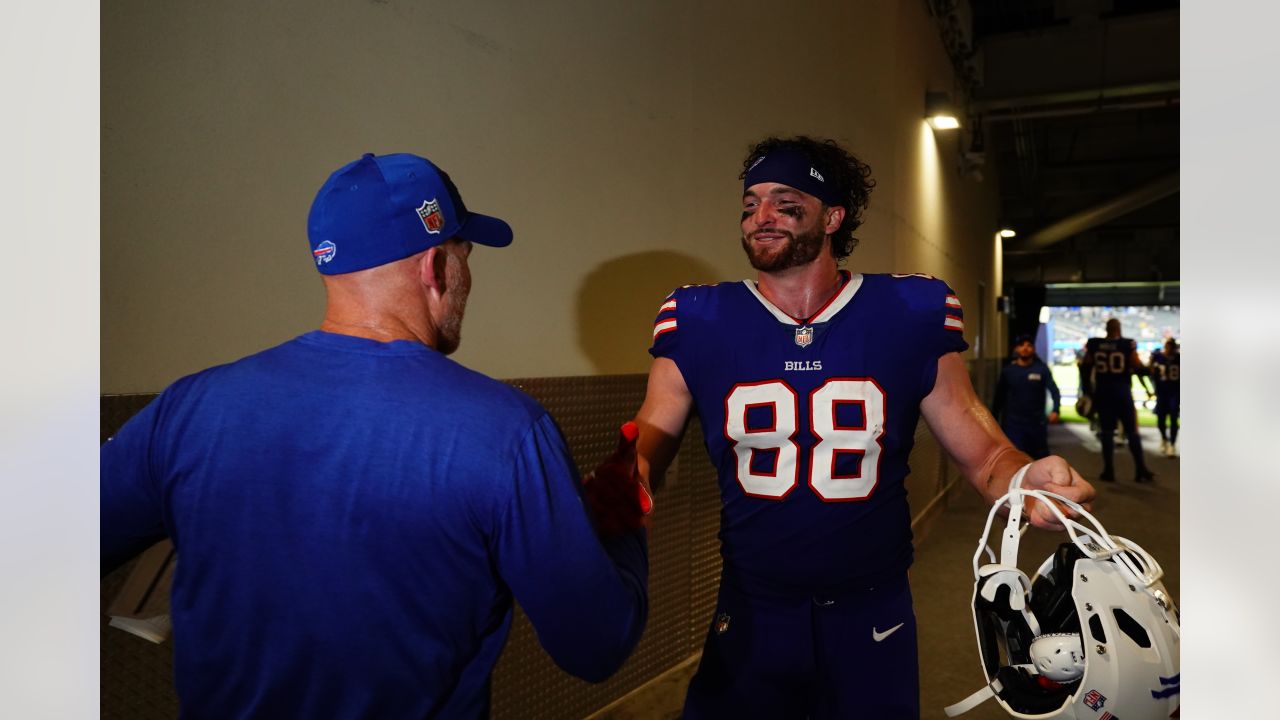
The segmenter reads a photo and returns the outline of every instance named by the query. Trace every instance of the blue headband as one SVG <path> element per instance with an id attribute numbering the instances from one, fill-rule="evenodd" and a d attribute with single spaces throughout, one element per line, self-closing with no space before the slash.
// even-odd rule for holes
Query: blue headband
<path id="1" fill-rule="evenodd" d="M 842 206 L 842 198 L 817 169 L 803 152 L 793 149 L 782 149 L 770 153 L 756 160 L 746 173 L 743 186 L 744 194 L 751 187 L 759 183 L 772 182 L 786 185 L 816 197 L 828 206 Z"/>

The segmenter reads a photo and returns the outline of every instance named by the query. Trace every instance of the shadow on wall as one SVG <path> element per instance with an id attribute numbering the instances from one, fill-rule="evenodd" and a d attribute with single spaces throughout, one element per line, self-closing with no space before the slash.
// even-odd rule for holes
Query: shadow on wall
<path id="1" fill-rule="evenodd" d="M 669 251 L 654 251 L 621 256 L 601 264 L 586 275 L 577 292 L 577 337 L 579 347 L 590 360 L 595 371 L 600 374 L 639 373 L 647 372 L 651 358 L 645 351 L 650 345 L 653 321 L 664 298 L 675 289 L 683 285 L 717 282 L 728 278 L 719 278 L 712 267 L 700 259 Z"/>

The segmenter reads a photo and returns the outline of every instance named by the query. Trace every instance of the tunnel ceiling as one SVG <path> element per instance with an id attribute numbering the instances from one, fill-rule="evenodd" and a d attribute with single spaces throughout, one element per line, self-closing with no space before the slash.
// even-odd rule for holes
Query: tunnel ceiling
<path id="1" fill-rule="evenodd" d="M 1159 281 L 1178 281 L 1179 61 L 1179 4 L 1165 0 L 934 0 L 931 5 L 968 97 L 962 141 L 973 175 L 998 184 L 1003 222 L 1017 230 L 1019 236 L 1005 242 L 1006 284 Z"/>

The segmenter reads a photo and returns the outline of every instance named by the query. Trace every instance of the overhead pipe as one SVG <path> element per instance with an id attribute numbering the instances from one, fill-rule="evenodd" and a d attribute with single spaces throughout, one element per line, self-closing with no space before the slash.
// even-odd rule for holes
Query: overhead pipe
<path id="1" fill-rule="evenodd" d="M 1010 249 L 1017 251 L 1026 251 L 1046 248 L 1056 243 L 1177 193 L 1179 189 L 1179 172 L 1174 172 L 1095 206 L 1069 216 L 1037 231 Z"/>
<path id="2" fill-rule="evenodd" d="M 1000 98 L 976 99 L 970 104 L 970 111 L 976 114 L 986 114 L 993 111 L 1004 110 L 1015 110 L 1032 107 L 1092 102 L 1097 103 L 1113 102 L 1121 99 L 1140 98 L 1146 96 L 1178 96 L 1181 83 L 1177 80 L 1106 87 L 1101 88 L 1066 91 Z"/>
<path id="3" fill-rule="evenodd" d="M 1098 112 L 1179 106 L 1179 81 L 1168 81 L 1093 89 L 1004 98 L 977 100 L 970 103 L 969 112 L 991 122 L 1048 117 L 1058 117 Z"/>
<path id="4" fill-rule="evenodd" d="M 1022 119 L 1053 118 L 1116 111 L 1173 107 L 1179 106 L 1179 98 L 1175 96 L 1170 98 L 1120 103 L 1116 102 L 1071 106 L 1067 105 L 1035 109 L 991 111 L 981 117 L 987 122 L 995 123 Z"/>

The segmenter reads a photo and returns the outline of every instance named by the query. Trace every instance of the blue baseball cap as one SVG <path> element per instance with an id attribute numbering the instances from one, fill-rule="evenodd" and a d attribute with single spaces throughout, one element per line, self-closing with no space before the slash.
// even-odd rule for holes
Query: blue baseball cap
<path id="1" fill-rule="evenodd" d="M 456 237 L 495 248 L 509 245 L 514 237 L 510 226 L 501 219 L 468 211 L 449 176 L 427 159 L 406 153 L 377 156 L 368 153 L 332 173 L 317 193 L 308 215 L 308 237 L 317 270 L 326 275 L 354 272 L 405 258 Z"/>

